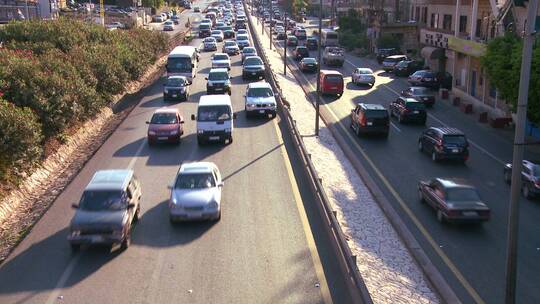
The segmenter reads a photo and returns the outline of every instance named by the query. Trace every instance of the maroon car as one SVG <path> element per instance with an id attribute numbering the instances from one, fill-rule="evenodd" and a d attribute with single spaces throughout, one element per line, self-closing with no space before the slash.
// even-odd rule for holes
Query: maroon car
<path id="1" fill-rule="evenodd" d="M 481 201 L 476 189 L 472 186 L 458 179 L 435 178 L 428 181 L 420 181 L 418 187 L 418 193 L 420 201 L 428 204 L 436 210 L 437 218 L 439 222 L 447 221 L 456 222 L 481 222 L 490 220 L 490 210 L 488 206 Z"/>
<path id="2" fill-rule="evenodd" d="M 183 118 L 177 109 L 166 108 L 156 110 L 152 116 L 151 120 L 146 122 L 149 125 L 147 134 L 149 146 L 158 142 L 173 143 L 179 144 L 184 131 L 182 126 L 184 122 Z"/>

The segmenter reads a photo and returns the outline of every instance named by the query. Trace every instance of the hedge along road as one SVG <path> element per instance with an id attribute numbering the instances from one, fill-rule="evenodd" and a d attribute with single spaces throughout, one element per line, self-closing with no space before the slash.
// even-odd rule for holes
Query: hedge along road
<path id="1" fill-rule="evenodd" d="M 177 104 L 165 104 L 162 100 L 162 79 L 149 88 L 139 104 L 92 158 L 0 268 L 0 303 L 301 303 L 350 303 L 345 285 L 341 278 L 329 242 L 325 239 L 322 224 L 318 219 L 313 197 L 300 170 L 287 162 L 297 163 L 289 138 L 279 123 L 279 118 L 246 120 L 242 108 L 246 82 L 242 81 L 239 56 L 233 57 L 233 106 L 238 114 L 234 144 L 225 146 L 220 145 L 199 147 L 196 142 L 195 124 L 187 118 L 195 112 L 197 99 L 205 93 L 205 76 L 209 72 L 210 53 L 202 53 L 198 74 L 191 88 L 191 100 Z M 141 181 L 143 190 L 141 219 L 134 229 L 131 247 L 123 253 L 109 252 L 105 249 L 89 249 L 73 255 L 66 240 L 69 221 L 74 212 L 69 206 L 77 200 L 96 169 L 133 168 Z M 195 223 L 170 225 L 167 215 L 168 184 L 172 181 L 181 163 L 200 160 L 213 161 L 219 166 L 225 179 L 222 220 L 217 223 Z M 154 110 L 164 106 L 178 107 L 186 120 L 186 132 L 180 146 L 149 147 L 146 142 L 146 122 Z M 196 38 L 194 46 L 201 42 Z"/>
<path id="2" fill-rule="evenodd" d="M 417 151 L 417 140 L 424 127 L 415 125 L 402 125 L 393 120 L 388 141 L 365 137 L 357 138 L 350 129 L 350 112 L 356 103 L 376 103 L 386 106 L 397 97 L 399 92 L 408 87 L 406 80 L 384 73 L 374 61 L 348 56 L 343 68 L 322 67 L 339 71 L 344 74 L 346 90 L 341 98 L 324 97 L 322 106 L 327 118 L 334 124 L 374 178 L 379 184 L 404 221 L 420 243 L 422 247 L 464 303 L 478 302 L 503 303 L 507 216 L 510 187 L 502 180 L 503 162 L 511 160 L 512 143 L 488 127 L 479 124 L 444 101 L 438 100 L 434 108 L 429 110 L 428 126 L 454 126 L 465 132 L 471 142 L 471 156 L 466 165 L 433 163 L 429 157 Z M 455 177 L 464 178 L 477 187 L 483 199 L 492 210 L 492 220 L 481 226 L 458 226 L 438 223 L 433 210 L 419 203 L 416 182 L 434 177 Z M 540 206 L 535 202 L 522 199 L 521 204 L 519 256 L 518 303 L 539 303 L 540 299 L 536 283 L 540 267 L 537 261 L 540 250 L 540 242 L 536 236 L 540 233 L 536 220 L 540 214 Z M 376 83 L 373 88 L 356 86 L 351 83 L 350 75 L 355 67 L 370 67 L 376 72 Z M 297 69 L 292 70 L 307 90 L 314 90 L 316 83 L 315 75 L 302 73 Z M 539 158 L 530 151 L 527 156 L 534 159 Z M 316 52 L 311 51 L 311 56 L 316 58 Z"/>

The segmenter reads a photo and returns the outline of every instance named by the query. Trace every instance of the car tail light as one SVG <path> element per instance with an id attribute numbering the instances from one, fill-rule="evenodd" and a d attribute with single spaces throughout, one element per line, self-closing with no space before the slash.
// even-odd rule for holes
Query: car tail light
<path id="1" fill-rule="evenodd" d="M 360 120 L 360 122 L 361 126 L 365 126 L 367 122 L 367 120 L 365 116 Z"/>
<path id="2" fill-rule="evenodd" d="M 536 180 L 535 182 L 535 186 L 538 188 L 540 188 L 540 180 Z"/>
<path id="3" fill-rule="evenodd" d="M 478 213 L 480 216 L 487 217 L 489 218 L 490 216 L 490 210 L 482 210 L 478 211 Z"/>
<path id="4" fill-rule="evenodd" d="M 441 141 L 440 139 L 438 140 L 437 141 L 435 145 L 438 149 L 442 149 L 443 147 L 442 139 Z"/>
<path id="5" fill-rule="evenodd" d="M 460 215 L 460 211 L 453 210 L 449 210 L 448 212 L 447 210 L 447 216 L 450 217 L 455 217 Z"/>

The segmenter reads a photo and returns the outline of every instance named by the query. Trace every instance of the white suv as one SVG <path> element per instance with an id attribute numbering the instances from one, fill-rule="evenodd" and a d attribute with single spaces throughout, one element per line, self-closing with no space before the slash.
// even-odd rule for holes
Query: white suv
<path id="1" fill-rule="evenodd" d="M 276 116 L 276 109 L 277 105 L 276 102 L 275 95 L 269 83 L 265 82 L 254 82 L 249 84 L 246 91 L 245 100 L 245 109 L 246 117 L 250 117 L 254 115 L 262 115 L 267 116 L 270 114 L 274 119 Z"/>

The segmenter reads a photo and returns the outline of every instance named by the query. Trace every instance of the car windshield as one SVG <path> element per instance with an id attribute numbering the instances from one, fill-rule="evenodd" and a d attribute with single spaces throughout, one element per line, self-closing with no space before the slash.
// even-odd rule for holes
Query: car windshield
<path id="1" fill-rule="evenodd" d="M 342 76 L 338 75 L 327 75 L 326 78 L 325 78 L 328 83 L 341 83 L 343 80 Z"/>
<path id="2" fill-rule="evenodd" d="M 227 60 L 230 58 L 225 54 L 215 54 L 213 58 L 213 60 Z"/>
<path id="3" fill-rule="evenodd" d="M 186 79 L 182 77 L 175 77 L 173 78 L 169 78 L 167 81 L 166 86 L 175 87 L 185 86 L 187 83 Z"/>
<path id="4" fill-rule="evenodd" d="M 412 91 L 413 95 L 429 95 L 429 92 L 427 88 L 420 87 L 418 88 L 413 88 Z"/>
<path id="5" fill-rule="evenodd" d="M 261 59 L 256 57 L 252 57 L 254 58 L 248 58 L 244 61 L 244 65 L 246 66 L 259 65 L 263 65 L 263 63 Z"/>
<path id="6" fill-rule="evenodd" d="M 401 61 L 396 65 L 399 67 L 407 67 L 408 62 L 406 61 Z"/>
<path id="7" fill-rule="evenodd" d="M 197 121 L 216 121 L 229 120 L 231 116 L 231 110 L 229 106 L 223 105 L 216 105 L 214 106 L 203 106 L 199 107 L 198 112 L 198 116 Z"/>
<path id="8" fill-rule="evenodd" d="M 225 71 L 221 72 L 211 72 L 209 75 L 208 80 L 213 81 L 218 81 L 227 80 L 229 77 L 228 73 Z"/>
<path id="9" fill-rule="evenodd" d="M 465 145 L 466 144 L 466 140 L 465 136 L 461 135 L 446 135 L 443 138 L 443 142 L 446 144 Z"/>
<path id="10" fill-rule="evenodd" d="M 204 43 L 211 43 L 215 42 L 215 38 L 210 37 L 206 37 L 208 38 L 205 38 Z"/>
<path id="11" fill-rule="evenodd" d="M 406 108 L 410 110 L 425 110 L 425 105 L 423 103 L 419 102 L 406 102 Z"/>
<path id="12" fill-rule="evenodd" d="M 206 30 L 210 29 L 210 25 L 205 23 L 201 23 L 199 26 L 199 29 L 202 30 Z"/>
<path id="13" fill-rule="evenodd" d="M 238 35 L 237 38 L 237 40 L 241 41 L 245 40 L 249 40 L 248 36 L 246 35 Z"/>
<path id="14" fill-rule="evenodd" d="M 150 122 L 152 124 L 174 124 L 178 123 L 176 114 L 174 113 L 155 113 L 152 117 L 152 118 Z"/>
<path id="15" fill-rule="evenodd" d="M 269 97 L 273 96 L 273 93 L 271 88 L 250 88 L 247 93 L 247 96 L 250 97 Z"/>
<path id="16" fill-rule="evenodd" d="M 167 67 L 170 72 L 191 72 L 192 70 L 192 65 L 191 58 L 185 57 L 176 58 L 174 57 L 170 57 L 169 59 L 168 57 Z"/>
<path id="17" fill-rule="evenodd" d="M 257 51 L 253 48 L 244 48 L 242 52 L 245 54 L 252 54 L 256 52 Z"/>
<path id="18" fill-rule="evenodd" d="M 328 33 L 326 37 L 328 38 L 326 39 L 338 39 L 338 35 L 335 33 Z"/>
<path id="19" fill-rule="evenodd" d="M 297 47 L 297 52 L 301 54 L 309 54 L 309 50 L 308 52 L 307 48 L 303 47 L 299 47 L 298 49 Z"/>
<path id="20" fill-rule="evenodd" d="M 223 33 L 219 30 L 215 30 L 210 33 L 213 35 L 220 35 Z"/>
<path id="21" fill-rule="evenodd" d="M 211 173 L 199 173 L 195 174 L 194 173 L 190 174 L 182 174 L 178 175 L 175 185 L 175 189 L 201 189 L 215 187 L 216 185 L 214 178 Z"/>
<path id="22" fill-rule="evenodd" d="M 448 190 L 447 189 L 446 197 L 447 201 L 448 201 L 456 203 L 463 202 L 480 201 L 480 198 L 476 190 L 471 188 L 452 188 Z"/>
<path id="23" fill-rule="evenodd" d="M 226 41 L 224 45 L 226 47 L 232 47 L 236 46 L 236 43 L 233 41 Z"/>
<path id="24" fill-rule="evenodd" d="M 302 61 L 307 64 L 314 64 L 316 63 L 316 59 L 314 58 L 304 58 Z"/>
<path id="25" fill-rule="evenodd" d="M 123 209 L 127 207 L 126 201 L 123 197 L 121 191 L 116 191 L 106 190 L 100 191 L 92 190 L 88 190 L 83 192 L 79 206 L 80 209 L 87 211 L 114 211 Z"/>

